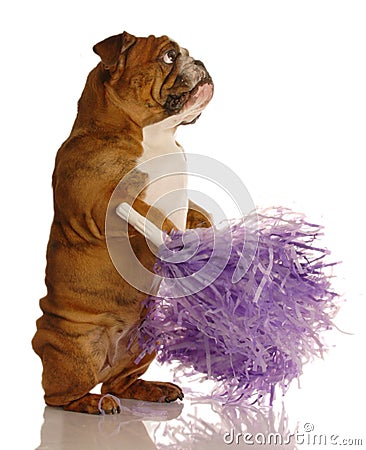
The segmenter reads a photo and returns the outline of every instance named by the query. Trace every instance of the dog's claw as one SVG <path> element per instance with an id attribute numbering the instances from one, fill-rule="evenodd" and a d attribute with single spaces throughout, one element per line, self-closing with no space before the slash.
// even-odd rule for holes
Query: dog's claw
<path id="1" fill-rule="evenodd" d="M 111 410 L 112 414 L 120 414 L 121 410 L 121 409 L 118 405 L 117 407 L 113 407 L 112 412 Z"/>
<path id="2" fill-rule="evenodd" d="M 177 399 L 178 399 L 182 401 L 184 397 L 184 395 L 182 391 L 177 397 L 173 399 L 169 397 L 166 397 L 165 400 L 166 403 L 170 403 L 176 400 Z"/>

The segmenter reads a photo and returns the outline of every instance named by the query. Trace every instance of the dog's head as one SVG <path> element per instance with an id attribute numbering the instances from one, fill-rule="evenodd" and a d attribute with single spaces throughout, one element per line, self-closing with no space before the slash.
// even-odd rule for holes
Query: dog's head
<path id="1" fill-rule="evenodd" d="M 202 62 L 190 57 L 188 51 L 182 48 L 175 42 L 165 36 L 157 38 L 153 36 L 145 38 L 137 38 L 125 32 L 118 35 L 110 37 L 95 45 L 93 49 L 101 58 L 100 68 L 103 72 L 103 79 L 107 94 L 111 100 L 137 123 L 141 126 L 149 125 L 171 117 L 173 125 L 185 124 L 194 122 L 211 99 L 213 94 L 213 86 L 211 78 Z"/>

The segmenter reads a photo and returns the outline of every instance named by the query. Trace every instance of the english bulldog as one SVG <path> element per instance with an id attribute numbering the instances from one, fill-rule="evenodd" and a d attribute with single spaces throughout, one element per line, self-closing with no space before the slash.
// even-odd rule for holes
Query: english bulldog
<path id="1" fill-rule="evenodd" d="M 146 186 L 138 195 L 130 198 L 126 189 L 126 198 L 137 211 L 153 220 L 163 229 L 169 232 L 173 227 L 181 229 L 210 225 L 210 216 L 203 210 L 190 202 L 184 193 L 186 184 L 184 151 L 174 138 L 178 125 L 194 123 L 213 95 L 212 80 L 203 63 L 190 57 L 188 52 L 166 36 L 139 38 L 125 32 L 97 43 L 92 49 L 100 58 L 100 62 L 90 73 L 78 104 L 78 112 L 70 135 L 58 151 L 53 175 L 54 215 L 47 251 L 46 283 L 47 295 L 39 301 L 43 314 L 37 321 L 37 330 L 32 342 L 33 348 L 43 362 L 42 382 L 46 405 L 61 407 L 65 410 L 97 414 L 101 409 L 107 413 L 119 412 L 118 403 L 113 397 L 159 402 L 171 402 L 183 398 L 183 391 L 174 383 L 143 380 L 139 378 L 146 370 L 156 355 L 147 355 L 136 365 L 135 360 L 141 352 L 141 344 L 135 340 L 131 345 L 131 334 L 147 314 L 143 303 L 147 295 L 125 281 L 116 269 L 110 257 L 106 243 L 105 226 L 107 206 L 116 187 L 126 174 L 144 162 L 159 155 L 176 153 L 179 175 L 148 185 L 146 178 L 153 177 L 150 172 L 140 174 Z M 130 228 L 130 243 L 142 264 L 152 271 L 155 259 L 144 237 Z M 176 189 L 179 194 L 173 201 L 157 202 L 164 191 Z M 101 394 L 89 393 L 93 388 L 101 383 Z M 123 264 L 129 265 L 129 260 L 121 255 Z M 166 167 L 167 176 L 173 168 Z"/>

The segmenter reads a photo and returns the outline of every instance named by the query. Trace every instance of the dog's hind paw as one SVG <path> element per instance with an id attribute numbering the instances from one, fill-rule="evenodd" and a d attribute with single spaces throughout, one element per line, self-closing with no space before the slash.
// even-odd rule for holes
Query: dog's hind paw
<path id="1" fill-rule="evenodd" d="M 115 414 L 120 413 L 121 409 L 121 404 L 118 398 L 110 394 L 103 395 L 97 394 L 91 394 L 89 393 L 83 397 L 63 406 L 64 411 L 70 411 L 86 413 L 91 414 Z"/>
<path id="2" fill-rule="evenodd" d="M 138 400 L 164 403 L 162 402 L 168 403 L 172 402 L 178 399 L 183 400 L 184 396 L 183 392 L 180 387 L 172 383 L 164 382 L 147 381 L 138 379 L 131 385 L 125 390 L 119 394 L 121 398 L 135 399 Z"/>

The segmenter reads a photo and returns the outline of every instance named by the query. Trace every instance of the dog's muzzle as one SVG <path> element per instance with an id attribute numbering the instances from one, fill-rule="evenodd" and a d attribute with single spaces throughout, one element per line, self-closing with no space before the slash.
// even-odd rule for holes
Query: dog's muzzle
<path id="1" fill-rule="evenodd" d="M 201 61 L 191 59 L 185 64 L 183 66 L 180 73 L 177 77 L 172 89 L 172 93 L 168 95 L 165 105 L 165 109 L 171 114 L 178 114 L 189 100 L 197 91 L 200 86 L 207 84 L 213 85 L 212 80 L 207 70 Z"/>

